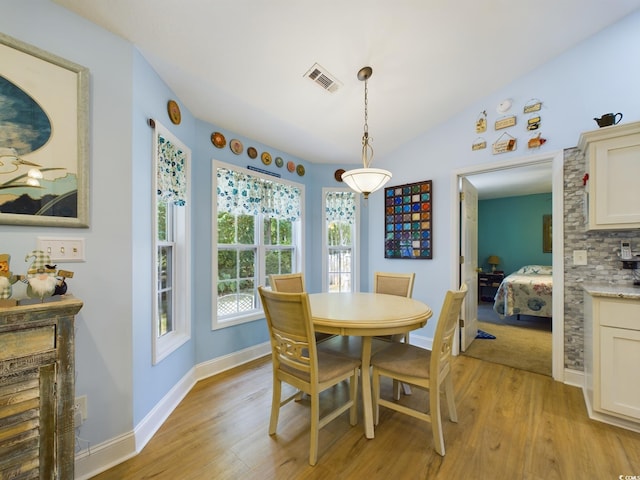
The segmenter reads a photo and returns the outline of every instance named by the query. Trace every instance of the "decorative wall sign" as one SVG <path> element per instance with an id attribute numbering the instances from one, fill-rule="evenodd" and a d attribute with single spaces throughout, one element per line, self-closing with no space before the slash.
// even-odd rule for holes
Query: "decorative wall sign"
<path id="1" fill-rule="evenodd" d="M 0 224 L 67 227 L 89 227 L 89 221 L 89 88 L 89 69 L 0 33 L 0 115 L 3 138 L 0 149 Z"/>
<path id="2" fill-rule="evenodd" d="M 541 117 L 538 115 L 534 115 L 527 120 L 527 130 L 531 131 L 536 130 L 538 129 L 540 125 Z"/>
<path id="3" fill-rule="evenodd" d="M 498 154 L 516 150 L 517 146 L 517 139 L 506 132 L 504 132 L 493 145 L 493 154 Z"/>
<path id="4" fill-rule="evenodd" d="M 476 121 L 476 133 L 482 133 L 486 131 L 487 127 L 487 115 L 486 111 L 482 111 L 479 115 Z"/>
<path id="5" fill-rule="evenodd" d="M 433 252 L 432 243 L 432 180 L 385 188 L 385 258 L 420 259 L 432 259 Z"/>
<path id="6" fill-rule="evenodd" d="M 528 148 L 537 148 L 541 146 L 545 143 L 546 143 L 546 139 L 541 137 L 541 133 L 538 133 L 537 135 L 529 139 L 528 144 Z"/>
<path id="7" fill-rule="evenodd" d="M 504 117 L 497 120 L 496 119 L 495 126 L 495 130 L 498 130 L 514 126 L 516 125 L 516 116 L 514 115 L 512 116 Z"/>
<path id="8" fill-rule="evenodd" d="M 472 145 L 472 151 L 480 150 L 486 148 L 487 144 L 485 139 L 481 137 L 478 137 Z"/>
<path id="9" fill-rule="evenodd" d="M 534 99 L 529 100 L 525 105 L 523 109 L 523 113 L 530 113 L 535 112 L 541 110 L 541 108 L 542 102 L 539 100 L 534 98 Z"/>
<path id="10" fill-rule="evenodd" d="M 247 165 L 247 169 L 261 173 L 272 176 L 280 178 L 281 174 L 267 170 L 256 167 L 252 165 Z"/>

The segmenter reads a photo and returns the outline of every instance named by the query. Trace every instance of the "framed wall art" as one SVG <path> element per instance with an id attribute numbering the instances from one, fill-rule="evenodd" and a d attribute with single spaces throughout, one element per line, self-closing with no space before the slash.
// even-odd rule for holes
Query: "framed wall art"
<path id="1" fill-rule="evenodd" d="M 81 66 L 0 33 L 0 224 L 71 227 L 88 227 L 88 175 L 89 69 Z"/>
<path id="2" fill-rule="evenodd" d="M 385 188 L 385 258 L 420 259 L 432 259 L 433 254 L 432 235 L 432 194 L 432 180 Z"/>

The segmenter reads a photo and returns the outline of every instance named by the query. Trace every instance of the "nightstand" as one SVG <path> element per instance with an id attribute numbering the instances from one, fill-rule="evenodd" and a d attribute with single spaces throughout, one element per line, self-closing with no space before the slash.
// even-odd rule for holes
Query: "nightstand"
<path id="1" fill-rule="evenodd" d="M 478 272 L 478 301 L 489 302 L 493 302 L 499 286 L 504 278 L 504 273 L 492 273 Z"/>

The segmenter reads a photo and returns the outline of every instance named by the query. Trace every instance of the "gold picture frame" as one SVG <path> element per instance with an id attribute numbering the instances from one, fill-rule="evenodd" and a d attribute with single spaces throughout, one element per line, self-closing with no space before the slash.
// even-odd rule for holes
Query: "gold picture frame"
<path id="1" fill-rule="evenodd" d="M 543 224 L 542 235 L 543 253 L 552 253 L 552 215 L 543 215 Z"/>
<path id="2" fill-rule="evenodd" d="M 0 224 L 87 228 L 89 223 L 89 69 L 8 36 L 0 33 L 0 151 Z"/>

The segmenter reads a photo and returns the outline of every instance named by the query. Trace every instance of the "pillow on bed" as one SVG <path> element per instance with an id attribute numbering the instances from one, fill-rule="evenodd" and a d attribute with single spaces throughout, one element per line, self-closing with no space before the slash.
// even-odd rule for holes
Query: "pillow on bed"
<path id="1" fill-rule="evenodd" d="M 520 268 L 516 273 L 519 274 L 533 274 L 548 275 L 552 275 L 552 266 L 531 265 L 527 265 Z"/>

